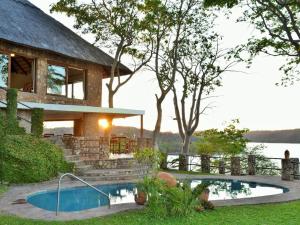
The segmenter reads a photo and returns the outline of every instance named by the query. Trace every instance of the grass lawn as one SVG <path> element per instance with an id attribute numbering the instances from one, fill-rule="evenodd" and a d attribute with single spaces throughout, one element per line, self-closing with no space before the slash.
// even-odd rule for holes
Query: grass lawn
<path id="1" fill-rule="evenodd" d="M 0 215 L 0 225 L 44 225 L 42 224 L 51 225 L 105 225 L 158 225 L 247 225 L 300 225 L 300 201 L 295 201 L 295 202 L 279 204 L 260 205 L 252 206 L 245 206 L 225 207 L 219 208 L 213 211 L 207 211 L 203 213 L 195 213 L 187 218 L 154 219 L 149 217 L 145 211 L 126 212 L 102 218 L 97 218 L 83 221 L 59 222 L 50 222 L 27 220 L 9 216 Z"/>

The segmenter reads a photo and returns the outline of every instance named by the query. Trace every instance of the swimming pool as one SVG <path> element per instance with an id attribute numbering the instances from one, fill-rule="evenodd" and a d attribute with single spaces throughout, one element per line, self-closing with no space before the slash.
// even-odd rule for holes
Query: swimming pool
<path id="1" fill-rule="evenodd" d="M 188 182 L 192 188 L 198 184 L 204 182 L 209 184 L 210 193 L 209 198 L 211 200 L 222 200 L 242 198 L 247 198 L 279 194 L 286 193 L 288 189 L 277 186 L 254 182 L 249 182 L 236 180 L 214 179 L 196 179 L 192 180 L 186 180 L 183 182 Z M 101 195 L 96 191 L 88 187 L 76 187 L 74 188 L 67 188 L 61 190 L 60 208 L 59 211 L 64 212 L 76 212 L 108 205 L 108 199 Z M 134 203 L 134 195 L 136 191 L 136 185 L 132 183 L 125 183 L 121 184 L 98 185 L 96 187 L 110 196 L 111 200 L 111 204 Z M 27 202 L 39 208 L 51 211 L 55 211 L 57 202 L 57 190 L 49 190 L 51 191 L 46 191 L 35 193 L 27 197 Z"/>

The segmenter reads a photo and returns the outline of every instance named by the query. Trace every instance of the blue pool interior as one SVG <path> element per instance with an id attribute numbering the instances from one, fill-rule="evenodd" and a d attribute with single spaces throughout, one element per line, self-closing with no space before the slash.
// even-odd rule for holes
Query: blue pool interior
<path id="1" fill-rule="evenodd" d="M 203 182 L 209 183 L 210 194 L 209 200 L 220 200 L 255 197 L 278 194 L 284 193 L 288 191 L 288 189 L 277 186 L 253 182 L 248 182 L 236 180 L 210 179 L 199 179 L 195 180 L 187 180 L 183 181 L 190 184 L 192 188 Z M 71 188 L 62 189 L 61 192 L 60 206 L 59 211 L 64 212 L 76 212 L 108 205 L 108 201 L 107 198 L 89 187 L 77 187 Z M 136 192 L 136 185 L 132 183 L 126 183 L 122 184 L 97 185 L 96 187 L 110 196 L 112 204 L 133 203 L 134 201 L 134 195 Z M 49 191 L 39 192 L 28 196 L 27 201 L 36 207 L 50 211 L 55 211 L 57 202 L 57 190 L 51 190 Z"/>

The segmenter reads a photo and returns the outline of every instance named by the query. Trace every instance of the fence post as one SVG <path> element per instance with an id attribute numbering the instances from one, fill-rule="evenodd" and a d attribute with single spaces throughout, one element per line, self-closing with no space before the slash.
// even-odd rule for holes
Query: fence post
<path id="1" fill-rule="evenodd" d="M 201 169 L 202 173 L 210 173 L 210 156 L 208 155 L 201 155 Z"/>
<path id="2" fill-rule="evenodd" d="M 299 167 L 299 158 L 290 158 L 290 160 L 293 165 L 293 171 L 294 179 L 296 180 L 300 180 Z"/>
<path id="3" fill-rule="evenodd" d="M 241 174 L 241 168 L 240 157 L 231 157 L 231 175 L 236 176 L 242 175 Z"/>
<path id="4" fill-rule="evenodd" d="M 295 180 L 294 179 L 294 173 L 293 175 L 294 171 L 293 164 L 291 161 L 291 159 L 282 159 L 281 164 L 282 162 L 282 177 L 281 175 L 282 180 L 291 181 Z"/>
<path id="5" fill-rule="evenodd" d="M 248 155 L 248 174 L 251 175 L 255 175 L 256 173 L 256 156 L 254 155 Z"/>
<path id="6" fill-rule="evenodd" d="M 220 160 L 219 163 L 219 174 L 225 174 L 225 164 L 224 160 Z"/>

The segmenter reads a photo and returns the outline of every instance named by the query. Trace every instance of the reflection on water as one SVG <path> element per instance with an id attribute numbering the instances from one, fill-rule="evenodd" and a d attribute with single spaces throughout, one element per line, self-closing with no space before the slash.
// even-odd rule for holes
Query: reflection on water
<path id="1" fill-rule="evenodd" d="M 191 183 L 191 187 L 193 188 L 202 183 L 209 184 L 209 188 L 210 192 L 209 200 L 221 200 L 232 199 L 247 198 L 263 196 L 279 194 L 286 192 L 287 190 L 282 188 L 254 182 L 245 182 L 237 180 L 219 180 L 205 179 L 200 180 L 193 180 Z"/>

